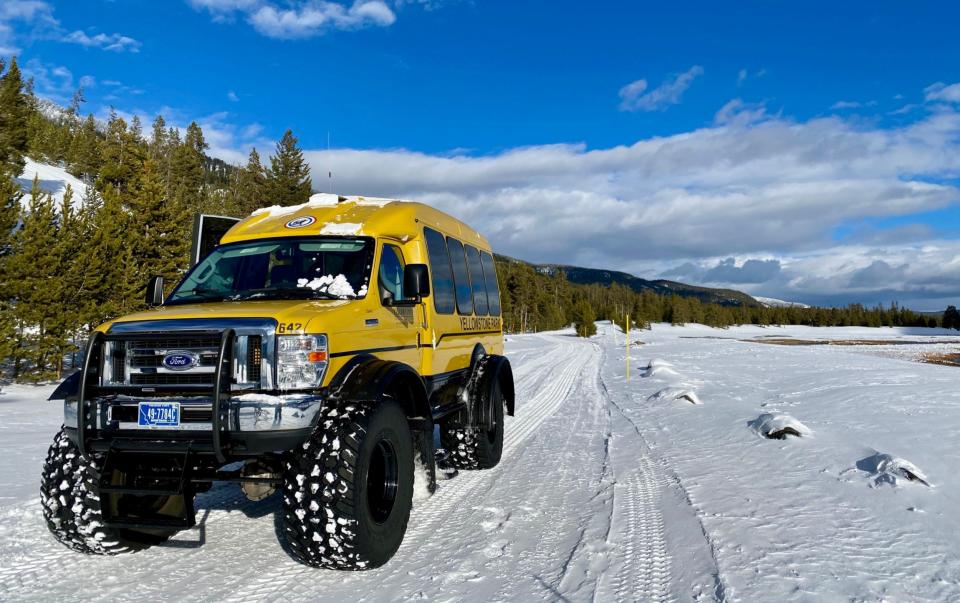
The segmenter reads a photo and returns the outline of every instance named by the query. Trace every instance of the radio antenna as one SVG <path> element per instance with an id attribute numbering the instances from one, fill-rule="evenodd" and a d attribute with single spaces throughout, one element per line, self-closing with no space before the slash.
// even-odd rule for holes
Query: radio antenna
<path id="1" fill-rule="evenodd" d="M 328 183 L 329 189 L 331 193 L 335 193 L 333 185 L 332 171 L 328 170 Z M 330 152 L 330 133 L 328 130 L 327 135 L 327 145 L 328 159 Z"/>

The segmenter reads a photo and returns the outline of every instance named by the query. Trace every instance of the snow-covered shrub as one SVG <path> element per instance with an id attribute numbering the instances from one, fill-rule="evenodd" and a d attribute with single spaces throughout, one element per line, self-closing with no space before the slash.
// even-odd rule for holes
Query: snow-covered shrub
<path id="1" fill-rule="evenodd" d="M 798 420 L 788 415 L 764 413 L 752 421 L 748 422 L 748 426 L 759 435 L 771 439 L 786 439 L 787 436 L 802 437 L 808 436 L 812 434 L 811 430 Z"/>
<path id="2" fill-rule="evenodd" d="M 869 474 L 873 477 L 873 487 L 885 485 L 898 486 L 901 481 L 917 482 L 927 486 L 931 485 L 928 479 L 917 466 L 906 460 L 887 454 L 878 452 L 857 462 L 857 469 Z"/>
<path id="3" fill-rule="evenodd" d="M 646 399 L 649 401 L 662 401 L 683 400 L 696 405 L 703 404 L 697 394 L 691 389 L 680 387 L 667 387 L 653 394 Z"/>

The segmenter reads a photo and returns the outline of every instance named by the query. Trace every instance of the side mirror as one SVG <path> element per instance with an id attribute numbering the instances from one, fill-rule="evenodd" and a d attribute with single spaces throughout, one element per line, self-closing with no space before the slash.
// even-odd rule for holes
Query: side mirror
<path id="1" fill-rule="evenodd" d="M 407 297 L 419 300 L 419 298 L 430 296 L 430 289 L 428 268 L 426 264 L 407 264 L 404 270 L 404 293 Z"/>
<path id="2" fill-rule="evenodd" d="M 147 306 L 152 307 L 161 305 L 163 302 L 163 290 L 164 280 L 162 276 L 152 276 L 148 282 L 146 289 L 145 300 Z"/>

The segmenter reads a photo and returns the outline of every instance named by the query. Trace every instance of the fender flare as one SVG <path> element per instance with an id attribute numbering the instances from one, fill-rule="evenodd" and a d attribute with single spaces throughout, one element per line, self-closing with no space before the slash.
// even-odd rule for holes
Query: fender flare
<path id="1" fill-rule="evenodd" d="M 485 355 L 474 365 L 468 384 L 470 391 L 470 398 L 474 400 L 481 400 L 475 394 L 483 392 L 488 396 L 492 396 L 494 386 L 498 385 L 506 407 L 507 416 L 515 416 L 515 392 L 512 368 L 509 361 L 506 357 L 498 355 Z M 478 412 L 478 409 L 471 409 L 471 412 Z"/>
<path id="2" fill-rule="evenodd" d="M 83 370 L 77 370 L 62 381 L 48 397 L 48 401 L 74 401 L 79 397 L 80 384 L 83 373 Z"/>
<path id="3" fill-rule="evenodd" d="M 380 402 L 393 395 L 405 410 L 412 430 L 421 430 L 432 434 L 433 428 L 432 415 L 423 378 L 410 366 L 400 362 L 383 360 L 368 354 L 355 356 L 340 369 L 331 381 L 329 388 L 331 400 L 335 402 L 357 401 Z"/>

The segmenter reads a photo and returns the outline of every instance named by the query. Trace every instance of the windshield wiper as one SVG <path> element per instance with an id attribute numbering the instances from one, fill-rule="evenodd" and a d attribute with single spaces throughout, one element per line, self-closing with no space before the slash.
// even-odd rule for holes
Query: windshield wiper
<path id="1" fill-rule="evenodd" d="M 337 300 L 346 299 L 322 290 L 317 290 L 306 287 L 290 287 L 282 288 L 268 287 L 270 288 L 253 289 L 247 290 L 231 298 L 233 300 L 239 300 L 255 298 L 283 298 L 286 296 L 294 297 L 298 299 L 304 298 L 308 299 L 318 297 L 325 299 Z"/>
<path id="2" fill-rule="evenodd" d="M 221 291 L 216 290 L 200 286 L 191 289 L 177 292 L 177 298 L 171 299 L 169 303 L 173 304 L 180 303 L 190 303 L 208 301 L 222 301 L 224 297 Z M 197 297 L 200 299 L 184 299 L 180 296 L 193 297 Z"/>

